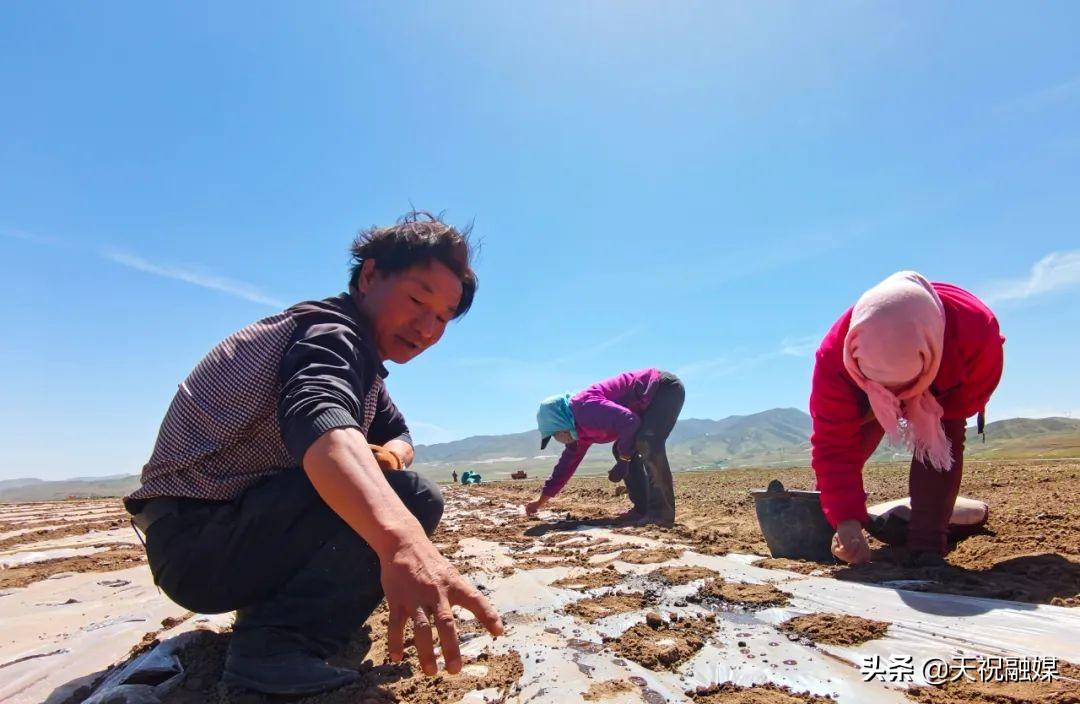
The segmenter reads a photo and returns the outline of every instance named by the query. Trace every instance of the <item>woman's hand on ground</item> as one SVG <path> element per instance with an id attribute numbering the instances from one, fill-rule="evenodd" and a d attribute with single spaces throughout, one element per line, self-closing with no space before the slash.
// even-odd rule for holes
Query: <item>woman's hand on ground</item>
<path id="1" fill-rule="evenodd" d="M 536 515 L 538 512 L 547 502 L 546 497 L 542 497 L 534 501 L 530 502 L 525 505 L 525 511 L 527 515 L 532 516 Z"/>
<path id="2" fill-rule="evenodd" d="M 870 561 L 871 551 L 860 522 L 856 520 L 841 521 L 838 525 L 832 541 L 832 552 L 838 559 L 851 564 L 862 564 Z"/>
<path id="3" fill-rule="evenodd" d="M 456 674 L 461 670 L 462 665 L 455 618 L 452 611 L 454 604 L 467 609 L 494 637 L 503 634 L 503 625 L 499 615 L 490 602 L 447 561 L 424 535 L 420 534 L 416 539 L 402 544 L 389 558 L 381 561 L 381 580 L 389 609 L 388 654 L 392 662 L 400 662 L 404 653 L 404 629 L 407 620 L 412 620 L 414 641 L 421 667 L 426 675 L 432 676 L 438 672 L 432 627 L 437 631 L 447 673 Z"/>

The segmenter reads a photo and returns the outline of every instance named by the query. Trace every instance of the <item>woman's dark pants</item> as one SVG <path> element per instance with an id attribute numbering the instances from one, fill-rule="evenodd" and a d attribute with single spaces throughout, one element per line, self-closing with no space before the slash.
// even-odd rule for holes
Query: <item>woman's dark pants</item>
<path id="1" fill-rule="evenodd" d="M 649 406 L 644 412 L 641 425 L 636 436 L 636 452 L 629 465 L 625 481 L 629 496 L 636 512 L 667 522 L 673 521 L 675 517 L 675 501 L 672 476 L 665 445 L 667 439 L 673 429 L 685 400 L 685 390 L 681 381 L 674 375 L 667 372 L 661 372 L 659 385 Z"/>

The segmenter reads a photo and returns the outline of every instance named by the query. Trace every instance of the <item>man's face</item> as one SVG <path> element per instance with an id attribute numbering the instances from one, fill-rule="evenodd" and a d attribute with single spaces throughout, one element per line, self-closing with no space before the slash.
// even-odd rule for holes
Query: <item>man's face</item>
<path id="1" fill-rule="evenodd" d="M 382 360 L 403 364 L 437 342 L 441 337 L 447 324 L 454 316 L 462 294 L 462 283 L 448 267 L 437 261 L 416 265 L 398 272 L 385 274 L 376 269 L 374 260 L 364 261 L 357 284 L 361 297 L 360 306 L 372 324 L 376 346 Z"/>

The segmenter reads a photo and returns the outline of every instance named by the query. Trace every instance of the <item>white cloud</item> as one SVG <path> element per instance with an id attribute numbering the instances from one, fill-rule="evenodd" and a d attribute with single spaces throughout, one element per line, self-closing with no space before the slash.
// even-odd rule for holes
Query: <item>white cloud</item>
<path id="1" fill-rule="evenodd" d="M 988 292 L 982 297 L 988 302 L 1024 299 L 1080 284 L 1080 249 L 1062 252 L 1054 252 L 1047 255 L 1033 265 L 1028 276 L 1024 278 L 1000 281 L 990 285 Z"/>
<path id="2" fill-rule="evenodd" d="M 537 398 L 572 388 L 576 376 L 567 369 L 574 363 L 589 360 L 605 350 L 617 346 L 645 330 L 645 326 L 639 326 L 619 333 L 592 346 L 576 350 L 562 357 L 546 359 L 522 359 L 497 355 L 465 357 L 455 360 L 455 364 L 463 367 L 482 368 L 488 381 L 497 388 L 510 389 L 533 395 L 539 394 Z"/>
<path id="3" fill-rule="evenodd" d="M 739 358 L 721 357 L 700 360 L 683 365 L 675 370 L 676 375 L 683 378 L 711 378 L 722 377 L 757 367 L 764 363 L 784 357 L 794 357 L 807 358 L 812 356 L 820 343 L 821 335 L 808 335 L 795 337 L 785 338 L 776 349 Z"/>
<path id="4" fill-rule="evenodd" d="M 64 246 L 63 242 L 54 237 L 37 234 L 15 229 L 1 229 L 0 233 L 9 238 L 21 240 L 39 245 L 56 246 Z"/>
<path id="5" fill-rule="evenodd" d="M 57 247 L 71 251 L 95 252 L 98 256 L 131 269 L 165 278 L 177 280 L 230 295 L 237 298 L 279 309 L 286 307 L 285 303 L 263 292 L 253 285 L 225 277 L 208 271 L 154 263 L 136 255 L 119 250 L 77 244 L 49 235 L 43 235 L 10 228 L 0 229 L 0 235 L 43 246 Z"/>
<path id="6" fill-rule="evenodd" d="M 408 420 L 408 425 L 415 445 L 423 444 L 428 445 L 447 442 L 454 440 L 459 439 L 460 435 L 451 430 L 433 423 L 415 420 Z"/>
<path id="7" fill-rule="evenodd" d="M 998 112 L 1006 114 L 1032 111 L 1046 109 L 1075 98 L 1080 98 L 1080 77 L 1065 81 L 1030 92 L 1006 103 L 998 108 Z"/>
<path id="8" fill-rule="evenodd" d="M 682 379 L 705 378 L 712 378 L 728 376 L 738 371 L 755 366 L 762 360 L 762 354 L 740 360 L 735 360 L 724 357 L 700 360 L 683 365 L 675 369 L 675 374 Z"/>
<path id="9" fill-rule="evenodd" d="M 173 266 L 155 264 L 135 255 L 114 250 L 102 252 L 102 256 L 120 265 L 139 271 L 162 277 L 181 281 L 236 297 L 245 300 L 276 308 L 285 308 L 286 304 L 262 292 L 252 285 L 212 273 Z"/>
<path id="10" fill-rule="evenodd" d="M 808 357 L 813 356 L 821 342 L 823 335 L 818 334 L 816 335 L 811 335 L 784 339 L 781 344 L 780 354 L 787 356 L 804 357 Z"/>
<path id="11" fill-rule="evenodd" d="M 624 331 L 591 347 L 581 350 L 576 351 L 571 354 L 545 363 L 551 365 L 561 365 L 571 361 L 590 357 L 602 351 L 615 346 L 636 335 L 644 329 L 640 326 L 635 328 Z"/>

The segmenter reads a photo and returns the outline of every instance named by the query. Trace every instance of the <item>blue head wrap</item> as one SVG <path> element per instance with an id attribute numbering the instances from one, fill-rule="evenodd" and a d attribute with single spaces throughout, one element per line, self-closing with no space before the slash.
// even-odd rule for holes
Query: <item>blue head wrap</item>
<path id="1" fill-rule="evenodd" d="M 541 437 L 541 449 L 545 448 L 552 434 L 559 431 L 568 431 L 576 442 L 577 432 L 574 417 L 570 407 L 570 393 L 555 395 L 545 398 L 541 403 L 537 415 L 537 422 Z"/>

